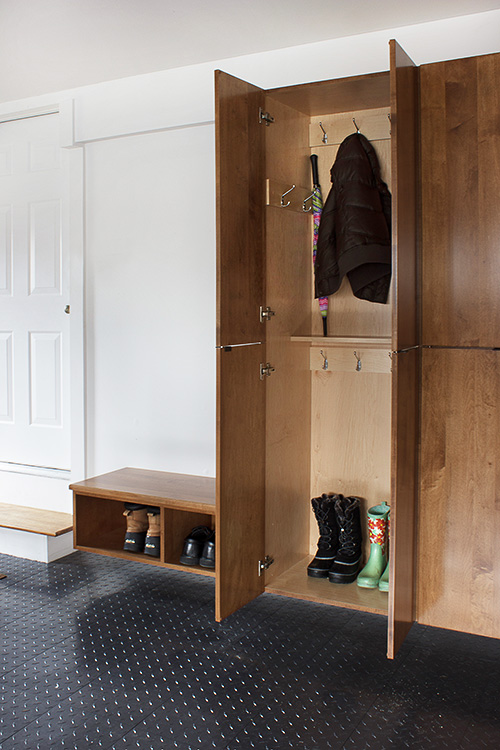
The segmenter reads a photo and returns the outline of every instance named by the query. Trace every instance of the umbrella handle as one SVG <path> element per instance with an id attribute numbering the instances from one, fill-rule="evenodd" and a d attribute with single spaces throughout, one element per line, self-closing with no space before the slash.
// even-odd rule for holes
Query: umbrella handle
<path id="1" fill-rule="evenodd" d="M 318 166 L 318 158 L 316 154 L 312 154 L 310 157 L 312 169 L 312 175 L 313 183 L 314 187 L 319 185 Z"/>

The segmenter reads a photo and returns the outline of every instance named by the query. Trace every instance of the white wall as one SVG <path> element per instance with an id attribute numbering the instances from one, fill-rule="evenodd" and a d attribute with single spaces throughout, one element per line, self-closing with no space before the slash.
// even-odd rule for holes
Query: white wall
<path id="1" fill-rule="evenodd" d="M 125 466 L 214 475 L 215 393 L 215 254 L 213 124 L 200 127 L 121 138 L 89 144 L 86 148 L 87 202 L 86 316 L 87 320 L 87 422 L 88 470 L 90 475 Z"/>
<path id="2" fill-rule="evenodd" d="M 215 471 L 215 403 L 214 366 L 215 280 L 213 97 L 213 69 L 220 68 L 265 88 L 388 69 L 388 40 L 395 37 L 417 64 L 498 51 L 500 36 L 500 10 L 467 17 L 380 32 L 146 75 L 1 105 L 0 113 L 74 99 L 74 115 L 62 137 L 85 148 L 86 195 L 85 222 L 87 474 L 100 473 L 127 465 L 210 475 Z"/>

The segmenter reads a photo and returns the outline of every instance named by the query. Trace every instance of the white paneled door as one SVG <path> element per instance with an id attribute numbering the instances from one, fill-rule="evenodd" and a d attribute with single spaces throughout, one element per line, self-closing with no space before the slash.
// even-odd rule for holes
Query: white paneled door
<path id="1" fill-rule="evenodd" d="M 63 469 L 70 469 L 69 380 L 69 255 L 68 240 L 69 172 L 66 152 L 59 147 L 59 114 L 49 114 L 0 124 L 0 462 Z"/>

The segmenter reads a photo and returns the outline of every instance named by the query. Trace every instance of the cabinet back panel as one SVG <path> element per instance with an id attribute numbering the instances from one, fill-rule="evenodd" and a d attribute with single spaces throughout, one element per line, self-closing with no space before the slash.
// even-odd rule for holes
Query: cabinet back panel
<path id="1" fill-rule="evenodd" d="M 352 292 L 348 279 L 344 278 L 339 290 L 329 297 L 328 314 L 328 333 L 332 336 L 391 336 L 391 304 L 377 304 L 356 298 Z M 330 172 L 337 155 L 338 145 L 314 146 L 310 151 L 318 155 L 318 171 L 323 198 L 325 202 L 331 187 Z M 377 154 L 381 168 L 382 177 L 391 189 L 391 144 L 389 139 L 371 141 Z M 322 335 L 322 323 L 317 300 L 314 296 L 313 282 L 311 273 L 311 289 L 312 335 Z M 351 122 L 351 132 L 355 132 L 351 117 L 355 112 L 343 113 L 346 119 Z M 389 109 L 385 108 L 382 115 L 377 110 L 377 118 L 386 117 Z"/>
<path id="2" fill-rule="evenodd" d="M 331 492 L 360 497 L 362 501 L 362 521 L 365 539 L 365 554 L 368 550 L 366 515 L 367 508 L 384 501 L 390 504 L 391 496 L 391 374 L 368 373 L 316 372 L 312 374 L 312 402 L 311 447 L 312 453 L 311 498 Z M 310 512 L 310 553 L 315 554 L 318 536 L 317 523 Z"/>

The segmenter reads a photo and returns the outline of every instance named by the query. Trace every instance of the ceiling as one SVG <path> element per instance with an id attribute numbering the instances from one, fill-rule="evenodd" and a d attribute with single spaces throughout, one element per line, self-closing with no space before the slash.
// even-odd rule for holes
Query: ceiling
<path id="1" fill-rule="evenodd" d="M 280 48 L 492 10 L 500 7 L 499 0 L 310 0 L 234 0 L 0 0 L 0 102 L 138 74 Z"/>

